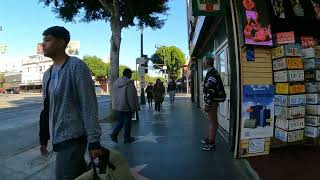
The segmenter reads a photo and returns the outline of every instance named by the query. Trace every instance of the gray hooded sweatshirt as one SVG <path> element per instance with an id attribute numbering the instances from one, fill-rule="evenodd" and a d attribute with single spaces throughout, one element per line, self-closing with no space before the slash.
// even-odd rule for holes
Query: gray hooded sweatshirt
<path id="1" fill-rule="evenodd" d="M 122 77 L 115 81 L 115 82 L 112 88 L 112 109 L 118 111 L 129 112 L 129 111 L 133 112 L 141 110 L 140 109 L 140 107 L 136 88 L 133 81 L 126 77 Z"/>

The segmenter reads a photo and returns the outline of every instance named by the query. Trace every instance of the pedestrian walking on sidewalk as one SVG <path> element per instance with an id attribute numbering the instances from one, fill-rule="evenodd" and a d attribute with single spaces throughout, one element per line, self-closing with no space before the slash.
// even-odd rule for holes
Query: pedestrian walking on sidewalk
<path id="1" fill-rule="evenodd" d="M 115 81 L 113 86 L 112 89 L 112 108 L 115 112 L 116 120 L 117 121 L 112 133 L 110 136 L 113 142 L 119 143 L 117 138 L 119 133 L 124 125 L 125 126 L 124 137 L 124 143 L 131 143 L 136 140 L 135 139 L 134 137 L 131 137 L 131 128 L 132 116 L 135 112 L 140 110 L 140 106 L 137 93 L 137 90 L 135 86 L 133 81 L 131 79 L 132 75 L 132 71 L 128 68 L 123 71 L 123 77 Z"/>
<path id="2" fill-rule="evenodd" d="M 103 151 L 100 145 L 101 130 L 98 121 L 98 108 L 94 84 L 92 80 L 91 73 L 85 63 L 76 57 L 69 56 L 64 52 L 70 40 L 70 33 L 63 27 L 55 26 L 47 29 L 43 32 L 43 50 L 44 56 L 51 58 L 54 64 L 44 73 L 43 80 L 43 87 L 44 107 L 40 115 L 40 130 L 39 134 L 41 147 L 40 148 L 41 154 L 45 156 L 49 155 L 47 145 L 50 138 L 53 145 L 53 149 L 56 153 L 56 165 L 55 174 L 57 180 L 65 179 L 70 180 L 75 178 L 87 171 L 87 167 L 84 156 L 87 148 L 87 143 L 89 143 L 88 148 L 94 158 Z"/>
<path id="3" fill-rule="evenodd" d="M 225 101 L 226 97 L 226 96 L 223 84 L 220 76 L 216 69 L 214 67 L 214 59 L 211 57 L 207 57 L 206 60 L 206 67 L 208 71 L 205 78 L 204 85 L 203 93 L 204 93 L 205 110 L 208 114 L 209 120 L 209 136 L 201 141 L 204 145 L 202 149 L 208 151 L 214 148 L 215 148 L 216 137 L 218 125 L 217 116 L 217 111 L 219 104 L 219 102 L 221 102 Z"/>
<path id="4" fill-rule="evenodd" d="M 153 93 L 155 104 L 155 110 L 156 112 L 160 112 L 160 108 L 161 104 L 163 101 L 163 100 L 165 93 L 165 88 L 163 84 L 162 84 L 160 79 L 158 79 L 157 78 L 156 83 L 153 88 Z"/>
<path id="5" fill-rule="evenodd" d="M 172 80 L 168 85 L 168 89 L 167 90 L 169 94 L 170 100 L 170 104 L 174 104 L 175 96 L 176 88 L 176 84 L 174 80 Z"/>
<path id="6" fill-rule="evenodd" d="M 152 107 L 153 91 L 152 93 L 153 90 L 153 87 L 151 83 L 147 86 L 146 90 L 148 102 L 149 107 Z"/>

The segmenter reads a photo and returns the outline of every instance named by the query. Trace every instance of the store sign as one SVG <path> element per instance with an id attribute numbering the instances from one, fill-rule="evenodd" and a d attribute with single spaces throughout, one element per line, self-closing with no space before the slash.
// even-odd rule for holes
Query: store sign
<path id="1" fill-rule="evenodd" d="M 221 0 L 192 0 L 192 11 L 194 16 L 209 15 L 213 15 L 221 10 Z"/>
<path id="2" fill-rule="evenodd" d="M 295 38 L 294 31 L 289 31 L 291 32 L 286 32 L 276 33 L 277 41 L 278 44 L 286 44 L 295 43 Z"/>
<path id="3" fill-rule="evenodd" d="M 302 36 L 301 39 L 302 48 L 304 49 L 309 48 L 313 48 L 315 45 L 315 41 L 313 37 L 311 36 Z"/>
<path id="4" fill-rule="evenodd" d="M 241 135 L 241 139 L 253 139 L 269 137 L 273 137 L 274 117 L 274 85 L 243 85 L 243 95 L 242 112 Z"/>
<path id="5" fill-rule="evenodd" d="M 43 54 L 43 47 L 42 43 L 38 43 L 37 46 L 37 54 Z"/>

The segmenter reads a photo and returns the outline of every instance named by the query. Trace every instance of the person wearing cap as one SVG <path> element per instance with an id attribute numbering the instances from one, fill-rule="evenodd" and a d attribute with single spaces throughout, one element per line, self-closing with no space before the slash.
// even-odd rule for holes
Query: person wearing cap
<path id="1" fill-rule="evenodd" d="M 98 122 L 98 110 L 96 94 L 90 71 L 84 62 L 76 57 L 68 56 L 65 51 L 70 39 L 70 34 L 68 30 L 63 27 L 58 26 L 54 26 L 47 29 L 43 32 L 43 44 L 42 42 L 44 56 L 49 57 L 53 60 L 53 65 L 44 73 L 42 90 L 44 99 L 44 108 L 40 116 L 40 130 L 39 134 L 41 147 L 40 148 L 41 154 L 45 156 L 48 155 L 48 141 L 50 140 L 56 153 L 56 168 L 55 172 L 57 180 L 66 179 L 74 179 L 87 171 L 87 166 L 84 157 L 87 146 L 93 158 L 102 155 L 103 151 L 100 145 L 101 128 Z"/>
<path id="2" fill-rule="evenodd" d="M 132 71 L 128 68 L 123 71 L 123 76 L 115 81 L 112 87 L 112 110 L 114 110 L 116 119 L 116 125 L 113 130 L 112 134 L 110 134 L 111 140 L 118 144 L 118 140 L 117 138 L 119 133 L 124 125 L 125 126 L 124 137 L 124 143 L 132 143 L 136 139 L 133 137 L 131 137 L 131 127 L 132 115 L 136 112 L 140 110 L 140 106 L 139 102 L 136 88 L 133 81 L 131 79 L 132 75 Z"/>

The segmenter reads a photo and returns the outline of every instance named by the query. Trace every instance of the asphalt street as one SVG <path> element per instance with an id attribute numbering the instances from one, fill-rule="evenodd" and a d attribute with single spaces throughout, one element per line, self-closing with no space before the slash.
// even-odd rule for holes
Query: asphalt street
<path id="1" fill-rule="evenodd" d="M 42 99 L 41 95 L 4 95 L 0 94 L 0 143 L 1 141 L 0 150 L 0 160 L 6 159 L 12 156 L 28 150 L 33 148 L 39 145 L 38 136 L 39 129 L 38 128 L 39 115 L 42 108 Z M 99 108 L 99 119 L 105 118 L 107 115 L 107 110 L 110 105 L 110 97 L 106 95 L 99 95 L 97 96 Z"/>

